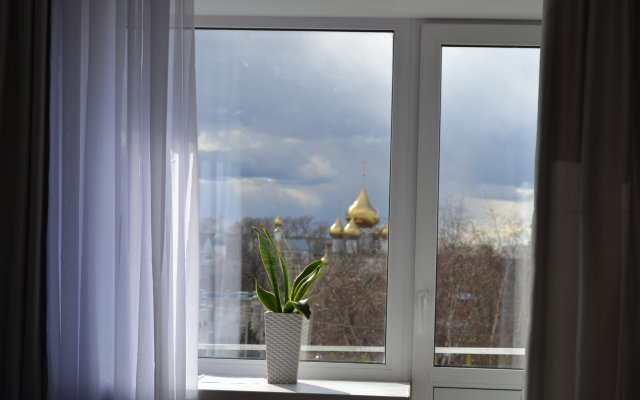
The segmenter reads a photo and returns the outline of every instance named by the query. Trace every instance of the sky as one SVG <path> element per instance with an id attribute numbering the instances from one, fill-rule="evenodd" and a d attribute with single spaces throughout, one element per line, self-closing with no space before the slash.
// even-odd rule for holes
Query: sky
<path id="1" fill-rule="evenodd" d="M 489 208 L 503 217 L 517 216 L 526 224 L 530 224 L 533 210 L 533 188 L 536 140 L 539 62 L 539 48 L 528 48 L 443 47 L 442 68 L 439 195 L 441 204 L 446 198 L 463 198 L 466 206 L 477 220 L 487 220 Z"/>
<path id="2" fill-rule="evenodd" d="M 331 223 L 339 214 L 343 219 L 346 209 L 357 196 L 363 181 L 363 161 L 367 161 L 364 180 L 371 200 L 385 221 L 388 214 L 391 122 L 392 33 L 212 30 L 198 30 L 196 37 L 196 63 L 198 110 L 200 189 L 200 212 L 202 218 L 223 216 L 228 223 L 244 215 L 258 217 L 309 215 Z M 440 196 L 463 196 L 471 211 L 479 216 L 490 206 L 508 213 L 512 208 L 525 215 L 531 210 L 537 94 L 538 49 L 444 48 L 443 53 Z"/>

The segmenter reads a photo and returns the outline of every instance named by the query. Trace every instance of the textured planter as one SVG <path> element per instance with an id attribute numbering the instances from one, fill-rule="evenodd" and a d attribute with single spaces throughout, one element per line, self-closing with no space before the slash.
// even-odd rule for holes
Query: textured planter
<path id="1" fill-rule="evenodd" d="M 281 313 L 265 312 L 265 328 L 267 371 L 267 377 L 268 383 L 277 384 L 295 384 L 297 381 L 297 377 L 303 318 L 302 314 L 294 313 Z"/>

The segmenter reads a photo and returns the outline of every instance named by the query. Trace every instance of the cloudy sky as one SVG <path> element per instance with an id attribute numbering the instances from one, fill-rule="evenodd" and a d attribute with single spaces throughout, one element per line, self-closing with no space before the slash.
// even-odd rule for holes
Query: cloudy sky
<path id="1" fill-rule="evenodd" d="M 448 197 L 463 197 L 466 205 L 477 219 L 486 218 L 489 207 L 502 216 L 518 215 L 526 222 L 530 222 L 533 209 L 533 186 L 536 138 L 539 50 L 531 48 L 504 48 L 444 47 L 442 57 L 442 77 L 440 175 L 439 185 L 441 202 Z"/>
<path id="2" fill-rule="evenodd" d="M 223 216 L 229 222 L 243 215 L 258 217 L 311 215 L 329 221 L 344 213 L 359 191 L 362 180 L 363 160 L 366 160 L 366 183 L 371 200 L 385 220 L 388 213 L 388 199 L 392 56 L 392 33 L 246 31 L 202 30 L 197 32 L 196 45 L 201 217 Z M 473 213 L 481 213 L 488 204 L 505 209 L 516 207 L 529 211 L 532 191 L 537 93 L 538 50 L 513 49 L 445 48 L 443 55 L 443 75 L 441 161 L 441 193 L 465 197 Z"/>

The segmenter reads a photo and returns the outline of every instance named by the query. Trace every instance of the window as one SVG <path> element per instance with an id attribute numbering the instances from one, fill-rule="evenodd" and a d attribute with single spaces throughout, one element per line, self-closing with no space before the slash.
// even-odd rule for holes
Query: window
<path id="1" fill-rule="evenodd" d="M 531 264 L 531 228 L 533 208 L 533 184 L 536 137 L 539 48 L 442 46 L 442 65 L 438 221 L 438 235 L 436 267 L 436 291 L 435 366 L 523 368 L 526 338 Z"/>
<path id="2" fill-rule="evenodd" d="M 407 380 L 409 367 L 403 346 L 410 334 L 411 310 L 401 306 L 410 302 L 410 272 L 412 265 L 402 250 L 411 234 L 412 225 L 402 211 L 413 199 L 397 189 L 410 182 L 390 176 L 407 176 L 407 157 L 395 157 L 408 146 L 407 132 L 396 129 L 408 123 L 397 113 L 409 84 L 396 76 L 407 67 L 398 62 L 407 45 L 396 46 L 407 33 L 403 25 L 372 20 L 345 29 L 333 24 L 301 27 L 277 21 L 257 27 L 249 22 L 231 29 L 206 21 L 196 33 L 196 69 L 198 105 L 201 253 L 199 351 L 202 371 L 226 375 L 240 370 L 243 376 L 263 376 L 264 368 L 263 308 L 253 293 L 254 278 L 265 279 L 252 226 L 264 224 L 284 249 L 290 265 L 301 267 L 318 257 L 326 260 L 324 272 L 311 297 L 312 315 L 301 354 L 300 376 L 345 378 L 345 372 L 354 379 L 376 376 L 386 380 Z"/>
<path id="3" fill-rule="evenodd" d="M 232 40 L 258 39 L 262 34 L 278 37 L 277 46 L 264 42 L 258 47 L 270 49 L 272 66 L 266 66 L 264 57 L 253 60 L 241 55 L 249 51 L 238 41 L 224 49 L 205 48 L 197 41 L 199 102 L 210 96 L 223 105 L 198 112 L 205 121 L 208 113 L 231 126 L 216 130 L 202 125 L 201 149 L 222 152 L 222 143 L 204 132 L 213 131 L 240 151 L 234 156 L 210 158 L 202 155 L 201 174 L 225 180 L 220 190 L 201 189 L 202 210 L 215 210 L 203 215 L 203 254 L 203 264 L 210 263 L 217 236 L 240 256 L 242 245 L 250 249 L 250 231 L 245 242 L 232 239 L 233 229 L 218 236 L 219 204 L 228 204 L 223 221 L 231 215 L 254 218 L 251 223 L 263 222 L 274 231 L 279 227 L 294 254 L 315 257 L 336 253 L 355 254 L 344 241 L 335 245 L 326 232 L 339 216 L 344 229 L 345 208 L 355 200 L 362 184 L 362 160 L 367 160 L 364 182 L 370 201 L 380 214 L 379 229 L 388 221 L 388 246 L 382 262 L 386 271 L 384 341 L 361 342 L 344 352 L 333 346 L 347 346 L 347 342 L 315 340 L 312 332 L 304 357 L 300 367 L 301 378 L 400 381 L 412 380 L 412 397 L 435 400 L 434 393 L 453 392 L 455 388 L 521 391 L 526 320 L 522 319 L 528 296 L 526 264 L 531 207 L 533 158 L 535 138 L 539 25 L 523 23 L 420 23 L 415 21 L 381 20 L 253 18 L 199 18 L 199 26 L 216 29 L 198 32 Z M 291 74 L 285 67 L 298 63 L 295 51 L 275 56 L 290 34 L 303 40 L 316 34 L 337 37 L 388 37 L 392 47 L 390 88 L 371 92 L 372 85 L 354 86 L 354 94 L 371 93 L 372 102 L 387 101 L 375 118 L 358 122 L 344 135 L 363 135 L 362 140 L 384 140 L 384 156 L 353 155 L 349 166 L 339 167 L 330 162 L 332 154 L 321 152 L 321 145 L 280 148 L 269 153 L 293 166 L 285 174 L 303 171 L 305 162 L 316 162 L 308 171 L 316 172 L 329 165 L 349 184 L 329 189 L 320 211 L 309 222 L 324 221 L 315 242 L 310 241 L 307 233 L 293 234 L 284 227 L 310 212 L 284 200 L 284 186 L 274 186 L 275 177 L 263 163 L 247 165 L 243 157 L 251 158 L 258 141 L 283 146 L 285 138 L 294 143 L 308 133 L 294 127 L 326 126 L 342 117 L 339 113 L 327 114 L 326 121 L 305 116 L 311 105 L 290 95 L 263 105 L 256 114 L 241 105 L 244 96 L 255 96 L 254 88 L 296 86 L 303 92 L 309 91 L 304 79 L 316 72 L 331 73 L 330 63 L 320 62 L 312 73 L 300 66 Z M 265 369 L 253 315 L 252 294 L 242 284 L 242 276 L 236 276 L 224 295 L 215 294 L 210 282 L 202 282 L 202 313 L 211 315 L 211 306 L 232 304 L 231 336 L 225 338 L 210 330 L 225 327 L 221 322 L 201 329 L 201 373 L 263 377 Z M 276 196 L 257 205 L 253 202 L 221 198 L 240 188 L 250 192 L 257 185 L 272 189 Z M 504 233 L 503 224 L 515 215 L 520 223 L 514 223 L 515 240 L 507 253 L 494 233 Z M 464 230 L 446 253 L 447 227 L 466 215 Z M 508 103 L 528 127 L 513 134 L 505 119 L 515 114 L 500 108 Z M 271 79 L 263 83 L 251 80 L 240 69 L 263 71 L 271 67 Z M 252 168 L 258 172 L 247 185 L 223 186 Z M 258 139 L 244 137 L 238 121 L 258 128 L 264 135 Z M 382 195 L 376 194 L 371 179 L 387 182 Z M 470 279 L 467 264 L 481 265 L 475 270 L 483 279 Z M 213 75 L 201 81 L 203 59 Z M 348 98 L 348 90 L 340 100 L 324 102 L 327 110 Z M 279 116 L 267 126 L 258 114 Z M 448 261 L 462 256 L 469 262 L 460 266 Z M 376 251 L 384 250 L 378 228 Z M 481 250 L 486 250 L 487 262 L 477 262 Z M 369 61 L 381 55 L 377 50 L 374 55 L 357 57 Z M 316 92 L 335 87 L 325 82 Z M 515 206 L 516 214 L 510 213 L 504 204 Z M 348 56 L 335 58 L 336 63 L 348 61 Z M 206 83 L 207 79 L 221 79 L 216 85 Z M 346 45 L 347 39 L 330 42 Z M 490 171 L 479 177 L 481 167 Z M 348 79 L 352 84 L 364 77 Z M 310 153 L 301 159 L 299 151 Z M 242 275 L 241 268 L 230 271 Z M 215 58 L 227 50 L 232 53 Z"/>
<path id="4" fill-rule="evenodd" d="M 370 32 L 265 30 L 199 30 L 196 35 L 197 57 L 201 238 L 199 356 L 204 357 L 265 359 L 263 308 L 254 291 L 256 278 L 262 287 L 269 287 L 252 227 L 264 225 L 283 250 L 288 265 L 298 272 L 315 259 L 324 259 L 323 274 L 309 295 L 313 311 L 303 339 L 303 360 L 385 363 L 389 182 L 393 32 Z"/>
<path id="5" fill-rule="evenodd" d="M 521 390 L 526 338 L 530 272 L 530 235 L 533 204 L 533 176 L 537 123 L 537 99 L 539 52 L 537 48 L 539 31 L 536 25 L 488 24 L 425 24 L 422 31 L 421 116 L 419 163 L 416 259 L 416 279 L 418 330 L 414 339 L 414 349 L 420 349 L 413 361 L 413 390 L 429 399 L 436 399 L 444 393 L 440 388 L 469 388 Z"/>

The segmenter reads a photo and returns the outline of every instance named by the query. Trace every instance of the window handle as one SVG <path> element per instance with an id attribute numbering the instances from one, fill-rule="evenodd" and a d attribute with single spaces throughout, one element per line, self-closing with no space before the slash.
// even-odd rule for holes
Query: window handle
<path id="1" fill-rule="evenodd" d="M 419 334 L 422 335 L 426 334 L 428 330 L 426 314 L 428 306 L 428 291 L 425 289 L 418 292 L 417 297 L 418 320 L 418 324 Z"/>

